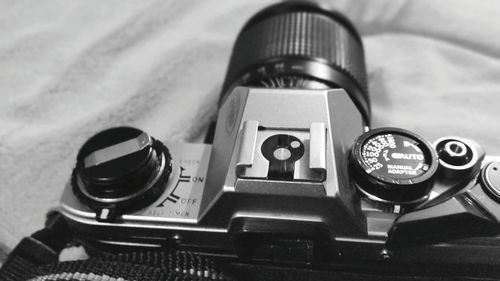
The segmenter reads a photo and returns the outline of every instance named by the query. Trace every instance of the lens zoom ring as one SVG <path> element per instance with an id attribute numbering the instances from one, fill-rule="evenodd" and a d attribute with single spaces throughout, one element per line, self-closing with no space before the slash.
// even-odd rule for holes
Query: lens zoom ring
<path id="1" fill-rule="evenodd" d="M 364 94 L 367 95 L 367 82 L 363 49 L 358 37 L 354 35 L 345 27 L 333 19 L 323 14 L 309 12 L 291 12 L 267 18 L 243 31 L 236 42 L 228 74 L 233 77 L 227 77 L 230 82 L 248 68 L 256 63 L 260 63 L 266 60 L 284 56 L 314 58 L 325 63 L 351 77 Z"/>

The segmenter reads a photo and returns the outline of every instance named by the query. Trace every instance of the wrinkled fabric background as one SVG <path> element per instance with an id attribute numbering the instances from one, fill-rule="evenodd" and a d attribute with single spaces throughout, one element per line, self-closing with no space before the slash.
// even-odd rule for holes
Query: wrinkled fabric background
<path id="1" fill-rule="evenodd" d="M 130 125 L 142 128 L 159 139 L 181 141 L 200 141 L 210 120 L 215 116 L 217 101 L 233 43 L 239 30 L 247 19 L 261 8 L 276 1 L 265 0 L 239 1 L 202 0 L 170 1 L 158 0 L 136 1 L 129 0 L 91 1 L 5 1 L 0 1 L 0 260 L 23 237 L 42 227 L 46 211 L 57 204 L 63 188 L 70 174 L 78 148 L 88 137 L 105 128 L 120 125 Z M 365 46 L 373 111 L 373 127 L 396 126 L 416 131 L 432 141 L 442 136 L 451 135 L 474 138 L 491 154 L 500 154 L 500 2 L 495 0 L 427 0 L 413 1 L 391 0 L 337 0 L 324 2 L 346 14 L 360 31 Z"/>

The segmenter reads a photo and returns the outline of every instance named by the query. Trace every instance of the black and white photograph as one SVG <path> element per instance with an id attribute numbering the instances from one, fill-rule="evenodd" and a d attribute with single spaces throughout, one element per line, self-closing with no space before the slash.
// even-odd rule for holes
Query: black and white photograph
<path id="1" fill-rule="evenodd" d="M 0 281 L 171 281 L 192 280 L 393 281 L 500 280 L 500 1 L 490 0 L 142 0 L 46 0 L 0 0 Z"/>

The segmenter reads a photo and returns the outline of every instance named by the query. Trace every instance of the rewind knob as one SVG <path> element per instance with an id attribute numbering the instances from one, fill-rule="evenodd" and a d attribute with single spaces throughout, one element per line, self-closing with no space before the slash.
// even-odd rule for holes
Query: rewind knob
<path id="1" fill-rule="evenodd" d="M 124 213 L 131 212 L 145 207 L 152 203 L 163 193 L 172 170 L 171 163 L 171 157 L 167 147 L 144 132 L 138 129 L 129 127 L 117 127 L 100 132 L 87 140 L 78 153 L 76 166 L 73 171 L 72 182 L 73 190 L 77 197 L 96 212 L 96 219 L 102 221 L 109 221 Z"/>

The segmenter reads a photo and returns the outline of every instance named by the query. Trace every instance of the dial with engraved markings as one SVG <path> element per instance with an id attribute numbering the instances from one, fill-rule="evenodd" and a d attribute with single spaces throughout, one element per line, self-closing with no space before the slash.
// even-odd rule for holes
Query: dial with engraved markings
<path id="1" fill-rule="evenodd" d="M 362 158 L 368 167 L 367 173 L 378 172 L 381 176 L 390 180 L 396 180 L 409 179 L 420 176 L 429 169 L 429 164 L 418 142 L 407 136 L 390 133 L 386 134 L 376 135 L 369 139 L 363 144 L 361 152 Z"/>
<path id="2" fill-rule="evenodd" d="M 438 164 L 436 153 L 430 144 L 419 136 L 409 131 L 395 128 L 380 128 L 364 134 L 356 141 L 351 154 L 352 172 L 358 188 L 362 193 L 373 200 L 396 204 L 405 204 L 423 200 L 432 186 L 432 180 Z"/>

